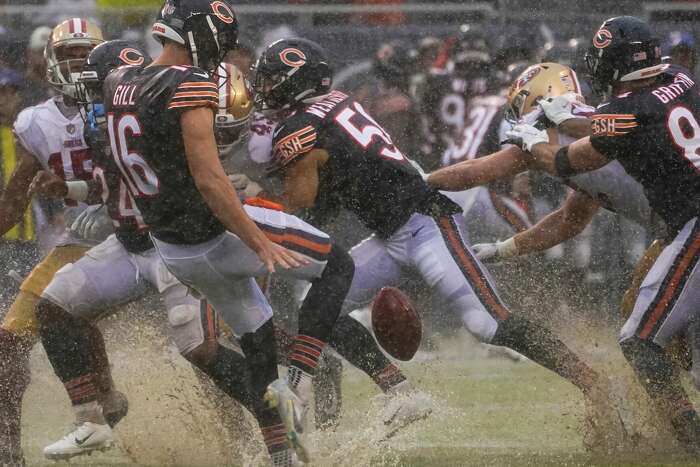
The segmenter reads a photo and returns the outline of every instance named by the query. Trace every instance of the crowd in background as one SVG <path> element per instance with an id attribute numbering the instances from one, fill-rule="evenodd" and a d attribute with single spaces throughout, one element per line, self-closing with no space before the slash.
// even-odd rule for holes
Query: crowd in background
<path id="1" fill-rule="evenodd" d="M 502 141 L 503 110 L 509 84 L 530 64 L 550 60 L 574 67 L 586 90 L 583 56 L 588 45 L 586 30 L 562 31 L 544 23 L 534 27 L 524 22 L 496 32 L 502 24 L 435 24 L 431 26 L 366 29 L 354 28 L 355 37 L 347 37 L 347 26 L 306 29 L 298 24 L 277 22 L 248 35 L 243 25 L 241 47 L 226 58 L 247 73 L 261 47 L 273 40 L 292 35 L 328 38 L 322 42 L 330 49 L 336 71 L 335 86 L 354 95 L 395 140 L 396 145 L 428 171 L 466 159 L 483 156 L 498 149 Z M 641 228 L 608 213 L 599 214 L 592 226 L 571 243 L 549 251 L 539 259 L 561 280 L 570 275 L 572 283 L 597 288 L 596 297 L 609 296 L 611 304 L 618 300 L 631 269 L 650 238 Z M 56 16 L 40 25 L 36 17 L 0 24 L 0 189 L 9 178 L 15 163 L 11 126 L 19 110 L 46 100 L 53 92 L 46 83 L 43 50 L 52 26 L 63 17 Z M 60 205 L 36 199 L 22 223 L 0 240 L 0 303 L 9 303 L 19 280 L 51 246 L 53 233 L 63 228 Z M 567 189 L 541 175 L 527 174 L 486 188 L 495 206 L 500 200 L 517 205 L 527 218 L 510 220 L 514 234 L 535 223 L 563 201 Z M 693 29 L 665 24 L 664 53 L 694 71 L 697 57 Z M 114 20 L 118 25 L 105 28 L 110 36 L 140 41 L 155 52 L 157 45 L 148 39 L 147 26 L 152 18 L 123 14 Z M 346 247 L 352 246 L 367 233 L 346 214 L 322 226 Z M 360 20 L 363 27 L 378 22 L 389 26 L 405 22 L 401 13 Z M 472 242 L 500 240 L 492 232 L 473 221 Z M 110 6 L 107 0 L 81 0 L 81 14 L 92 11 L 99 19 L 101 8 Z M 247 167 L 244 153 L 236 155 L 233 168 Z M 401 0 L 360 0 L 356 3 L 401 3 Z M 595 104 L 595 97 L 586 92 L 588 103 Z M 0 5 L 29 2 L 0 1 Z M 49 0 L 48 5 L 62 2 Z M 37 0 L 31 4 L 48 3 Z"/>

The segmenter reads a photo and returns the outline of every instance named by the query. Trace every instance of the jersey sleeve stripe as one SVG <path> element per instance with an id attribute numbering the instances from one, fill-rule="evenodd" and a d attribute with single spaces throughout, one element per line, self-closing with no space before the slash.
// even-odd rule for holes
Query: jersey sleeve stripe
<path id="1" fill-rule="evenodd" d="M 171 103 L 168 107 L 168 109 L 180 108 L 191 107 L 197 107 L 206 106 L 215 108 L 219 108 L 215 101 L 207 100 L 192 100 L 194 101 L 189 101 L 175 102 Z"/>
<path id="2" fill-rule="evenodd" d="M 636 120 L 636 116 L 632 114 L 596 114 L 592 117 L 594 118 L 617 119 L 625 119 Z"/>
<path id="3" fill-rule="evenodd" d="M 218 89 L 218 87 L 215 83 L 207 82 L 184 82 L 184 83 L 179 84 L 178 89 L 183 88 L 209 88 Z"/>
<path id="4" fill-rule="evenodd" d="M 214 98 L 218 100 L 218 93 L 209 91 L 200 91 L 196 92 L 192 91 L 190 92 L 178 92 L 173 95 L 172 99 L 184 98 L 193 97 L 210 97 Z"/>

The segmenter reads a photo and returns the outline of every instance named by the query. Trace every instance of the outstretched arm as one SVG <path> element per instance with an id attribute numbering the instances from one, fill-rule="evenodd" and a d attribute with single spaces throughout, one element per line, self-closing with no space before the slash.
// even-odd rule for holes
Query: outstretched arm
<path id="1" fill-rule="evenodd" d="M 513 176 L 528 169 L 531 156 L 516 146 L 512 146 L 488 156 L 466 161 L 450 166 L 439 169 L 429 175 L 427 181 L 429 185 L 437 189 L 448 191 L 462 191 L 477 186 L 483 185 L 496 180 Z"/>
<path id="2" fill-rule="evenodd" d="M 535 144 L 531 147 L 530 152 L 534 158 L 533 163 L 534 168 L 545 171 L 555 176 L 568 177 L 580 173 L 591 171 L 604 166 L 609 163 L 608 159 L 597 151 L 592 145 L 589 136 L 576 141 L 570 145 L 562 147 L 558 145 L 549 143 L 541 143 Z"/>
<path id="3" fill-rule="evenodd" d="M 599 203 L 585 193 L 574 191 L 559 209 L 551 213 L 527 230 L 516 235 L 505 241 L 491 244 L 480 244 L 473 246 L 479 258 L 485 261 L 492 261 L 505 258 L 544 251 L 570 239 L 581 233 L 586 227 L 600 208 Z"/>

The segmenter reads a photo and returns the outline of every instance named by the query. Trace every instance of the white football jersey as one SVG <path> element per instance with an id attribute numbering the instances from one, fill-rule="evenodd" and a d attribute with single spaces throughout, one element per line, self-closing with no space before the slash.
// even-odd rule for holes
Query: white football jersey
<path id="1" fill-rule="evenodd" d="M 68 118 L 59 110 L 55 98 L 51 98 L 46 101 L 35 106 L 24 109 L 18 116 L 14 125 L 14 132 L 21 145 L 34 156 L 45 170 L 49 170 L 66 181 L 77 180 L 91 180 L 93 167 L 90 152 L 83 136 L 84 123 L 80 114 L 76 112 L 75 116 Z M 67 227 L 88 206 L 83 203 L 67 202 L 67 206 L 64 212 Z M 95 243 L 81 239 L 66 229 L 56 245 L 92 245 Z"/>

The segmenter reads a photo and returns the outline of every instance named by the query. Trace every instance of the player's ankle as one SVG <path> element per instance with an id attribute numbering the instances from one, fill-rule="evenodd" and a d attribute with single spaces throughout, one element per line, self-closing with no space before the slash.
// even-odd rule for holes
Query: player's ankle
<path id="1" fill-rule="evenodd" d="M 76 417 L 76 422 L 81 423 L 88 422 L 102 425 L 106 425 L 107 423 L 104 417 L 102 407 L 96 400 L 91 401 L 72 406 Z"/>
<path id="2" fill-rule="evenodd" d="M 409 384 L 406 378 L 398 367 L 390 362 L 387 366 L 371 377 L 384 393 L 395 392 L 396 388 L 402 388 L 406 386 L 403 382 Z"/>

